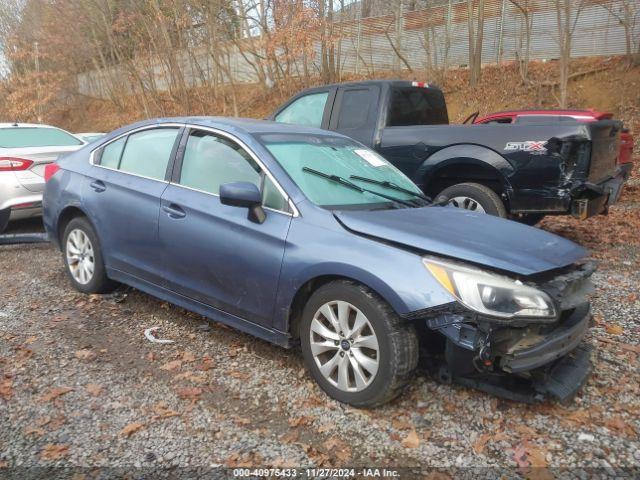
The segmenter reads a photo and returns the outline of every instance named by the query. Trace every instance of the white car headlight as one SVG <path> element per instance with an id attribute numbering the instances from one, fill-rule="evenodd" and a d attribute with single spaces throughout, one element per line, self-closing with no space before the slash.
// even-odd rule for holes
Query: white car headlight
<path id="1" fill-rule="evenodd" d="M 520 317 L 555 318 L 557 314 L 554 303 L 546 293 L 533 287 L 528 286 L 517 280 L 479 269 L 428 257 L 424 257 L 422 262 L 435 279 L 461 303 L 471 309 L 479 313 L 506 319 Z"/>

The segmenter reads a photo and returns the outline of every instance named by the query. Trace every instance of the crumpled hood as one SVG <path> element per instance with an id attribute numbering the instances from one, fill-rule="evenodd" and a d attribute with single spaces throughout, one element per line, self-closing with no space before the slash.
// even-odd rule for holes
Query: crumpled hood
<path id="1" fill-rule="evenodd" d="M 338 220 L 348 229 L 352 231 L 437 255 L 441 255 L 490 267 L 521 275 L 530 275 L 570 265 L 587 255 L 587 251 L 575 243 L 545 231 L 489 215 L 474 213 L 462 209 L 441 207 L 425 207 L 404 209 L 364 211 L 347 211 L 333 212 Z"/>

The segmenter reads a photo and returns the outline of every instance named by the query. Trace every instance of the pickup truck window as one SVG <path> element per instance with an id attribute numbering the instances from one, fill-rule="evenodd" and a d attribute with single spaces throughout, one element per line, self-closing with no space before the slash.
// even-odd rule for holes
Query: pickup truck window
<path id="1" fill-rule="evenodd" d="M 387 122 L 387 126 L 435 125 L 448 124 L 448 116 L 444 97 L 439 90 L 419 87 L 408 87 L 402 88 L 396 87 L 391 89 L 391 102 Z"/>
<path id="2" fill-rule="evenodd" d="M 371 95 L 369 89 L 360 89 L 356 90 L 345 90 L 342 95 L 342 100 L 338 122 L 338 129 L 355 128 L 361 127 L 366 124 L 369 110 L 369 102 Z"/>
<path id="3" fill-rule="evenodd" d="M 320 92 L 306 95 L 296 100 L 288 106 L 274 118 L 278 122 L 318 127 L 321 127 L 323 115 L 329 92 Z"/>
<path id="4" fill-rule="evenodd" d="M 337 208 L 352 207 L 366 208 L 391 203 L 377 195 L 367 192 L 361 192 L 305 171 L 305 167 L 330 175 L 336 175 L 362 187 L 407 201 L 415 200 L 417 194 L 421 193 L 412 181 L 378 154 L 349 139 L 320 135 L 294 134 L 265 134 L 258 137 L 298 186 L 311 201 L 320 206 Z M 388 181 L 415 194 L 406 193 L 354 179 L 354 176 L 380 181 Z"/>

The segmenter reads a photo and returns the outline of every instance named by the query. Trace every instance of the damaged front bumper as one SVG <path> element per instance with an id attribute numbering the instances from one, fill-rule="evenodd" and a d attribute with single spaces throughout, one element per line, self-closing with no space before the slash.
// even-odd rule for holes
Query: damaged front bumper
<path id="1" fill-rule="evenodd" d="M 583 344 L 583 339 L 592 322 L 590 306 L 586 299 L 592 288 L 590 278 L 595 268 L 594 264 L 589 263 L 540 283 L 538 287 L 546 292 L 555 300 L 560 312 L 559 318 L 551 322 L 542 320 L 530 319 L 511 322 L 499 321 L 474 314 L 455 303 L 425 318 L 427 329 L 440 333 L 445 338 L 444 357 L 438 368 L 438 376 L 442 381 L 458 383 L 517 401 L 532 402 L 549 397 L 565 402 L 571 399 L 585 382 L 591 371 L 590 348 Z"/>

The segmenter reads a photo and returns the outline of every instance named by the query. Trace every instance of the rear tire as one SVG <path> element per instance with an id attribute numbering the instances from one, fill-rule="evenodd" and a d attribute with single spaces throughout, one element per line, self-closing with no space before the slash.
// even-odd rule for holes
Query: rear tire
<path id="1" fill-rule="evenodd" d="M 5 230 L 8 225 L 11 212 L 11 208 L 6 208 L 8 209 L 0 210 L 0 234 L 5 231 Z"/>
<path id="2" fill-rule="evenodd" d="M 338 401 L 360 407 L 372 407 L 386 403 L 401 393 L 410 380 L 418 362 L 419 351 L 417 335 L 413 325 L 401 319 L 387 303 L 366 287 L 351 281 L 333 281 L 314 292 L 304 308 L 300 328 L 300 337 L 304 361 L 313 378 L 327 394 Z"/>
<path id="3" fill-rule="evenodd" d="M 437 195 L 436 202 L 459 208 L 500 217 L 507 218 L 507 212 L 503 202 L 497 194 L 489 188 L 483 185 L 475 183 L 460 183 L 447 188 Z"/>
<path id="4" fill-rule="evenodd" d="M 67 273 L 73 284 L 74 288 L 84 293 L 92 294 L 101 293 L 109 293 L 117 287 L 117 283 L 107 277 L 99 240 L 92 226 L 86 217 L 76 217 L 69 222 L 65 229 L 62 245 L 63 255 Z"/>

